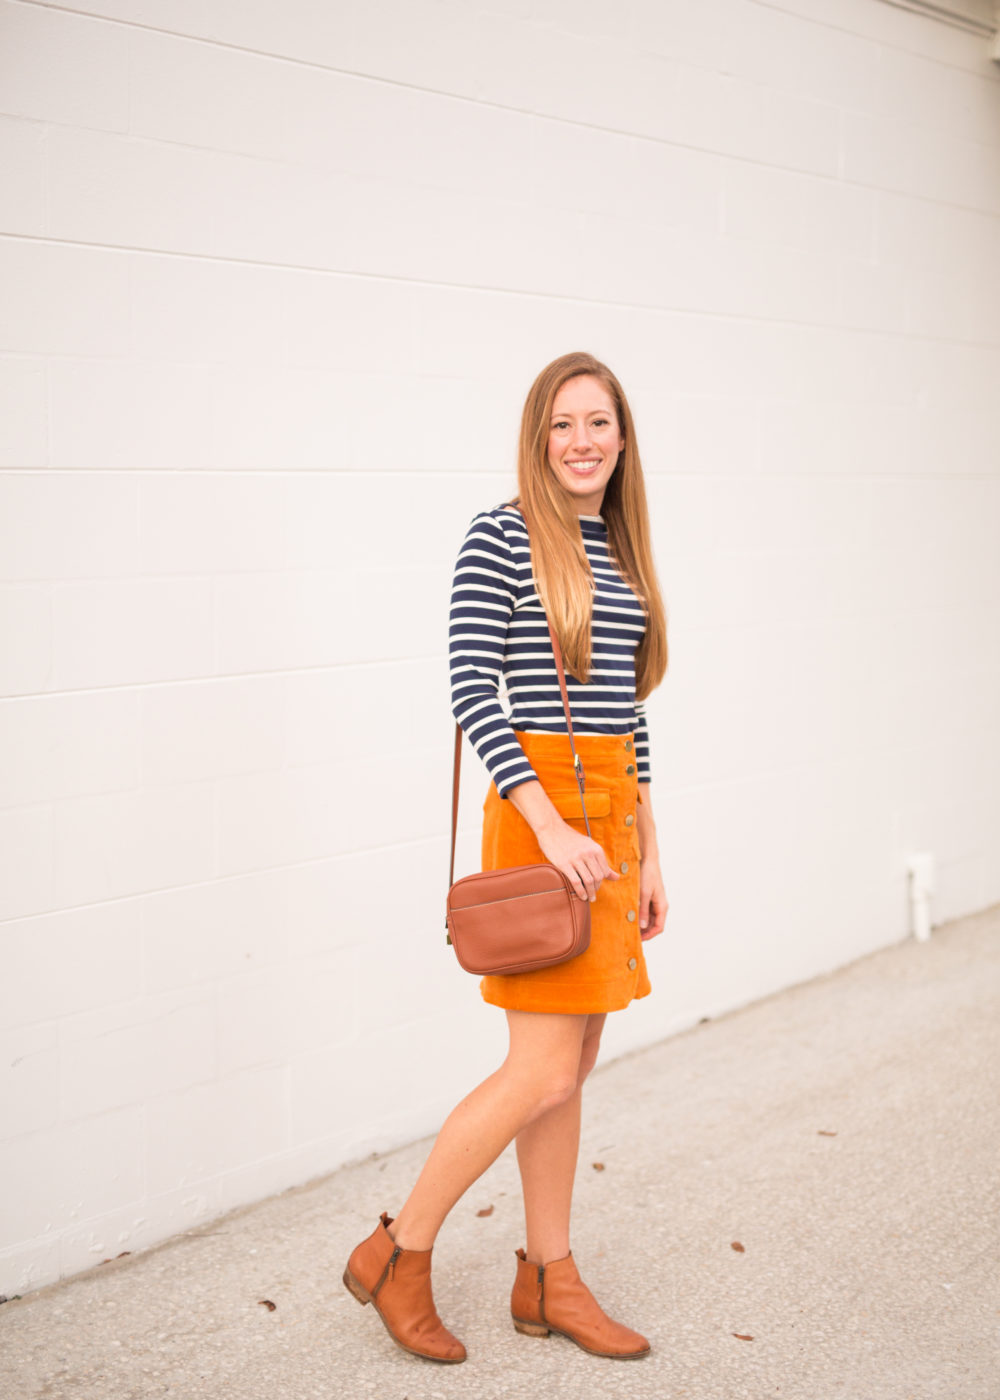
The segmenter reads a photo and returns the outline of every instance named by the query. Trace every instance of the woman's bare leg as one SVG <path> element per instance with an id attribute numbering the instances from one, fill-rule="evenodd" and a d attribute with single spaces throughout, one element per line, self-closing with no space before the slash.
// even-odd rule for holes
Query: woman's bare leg
<path id="1" fill-rule="evenodd" d="M 511 1047 L 502 1066 L 461 1101 L 445 1121 L 411 1194 L 393 1221 L 390 1234 L 404 1249 L 429 1249 L 450 1209 L 526 1124 L 577 1094 L 583 1042 L 588 1023 L 587 1015 L 507 1011 Z"/>
<path id="2" fill-rule="evenodd" d="M 583 1082 L 596 1060 L 605 1019 L 604 1013 L 588 1016 L 581 1052 L 576 1088 L 570 1097 L 549 1109 L 522 1128 L 517 1135 L 516 1146 L 524 1199 L 526 1230 L 526 1257 L 532 1263 L 543 1264 L 566 1257 L 570 1250 L 570 1218 L 573 1188 L 579 1148 L 582 1090 Z"/>

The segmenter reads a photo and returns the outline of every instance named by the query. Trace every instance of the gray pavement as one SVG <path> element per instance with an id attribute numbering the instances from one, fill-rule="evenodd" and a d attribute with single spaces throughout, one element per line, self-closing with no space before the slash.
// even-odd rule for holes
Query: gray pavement
<path id="1" fill-rule="evenodd" d="M 435 1248 L 435 1294 L 440 1314 L 469 1348 L 465 1364 L 442 1368 L 395 1348 L 371 1308 L 361 1308 L 340 1283 L 347 1252 L 373 1226 L 379 1210 L 398 1208 L 428 1149 L 427 1141 L 341 1169 L 328 1177 L 0 1307 L 0 1392 L 5 1400 L 201 1400 L 309 1400 L 376 1395 L 382 1400 L 491 1400 L 495 1397 L 653 1397 L 662 1400 L 999 1400 L 1000 1383 L 1000 906 L 936 930 L 928 945 L 908 940 L 598 1069 L 588 1083 L 573 1245 L 582 1273 L 610 1313 L 648 1334 L 655 1350 L 643 1361 L 618 1362 L 589 1356 L 562 1338 L 532 1339 L 513 1332 L 507 1309 L 516 1247 L 523 1242 L 515 1160 L 509 1150 L 455 1208 Z"/>

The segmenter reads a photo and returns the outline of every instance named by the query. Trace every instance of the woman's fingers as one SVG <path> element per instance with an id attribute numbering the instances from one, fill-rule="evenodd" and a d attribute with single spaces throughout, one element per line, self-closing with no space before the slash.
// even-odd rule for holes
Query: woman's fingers
<path id="1" fill-rule="evenodd" d="M 656 936 L 663 931 L 668 905 L 665 891 L 661 883 L 657 883 L 649 891 L 640 891 L 640 937 L 645 941 Z"/>
<path id="2" fill-rule="evenodd" d="M 638 911 L 640 931 L 644 936 L 650 922 L 650 915 L 652 900 L 652 891 L 649 889 L 644 889 L 640 886 L 639 907 Z"/>
<path id="3" fill-rule="evenodd" d="M 568 877 L 575 894 L 582 900 L 591 900 L 594 896 L 583 873 L 578 872 L 575 866 L 570 865 L 563 871 Z"/>
<path id="4" fill-rule="evenodd" d="M 575 863 L 574 870 L 577 880 L 583 891 L 582 897 L 590 901 L 594 900 L 600 885 L 600 876 L 592 862 L 584 856 Z"/>
<path id="5" fill-rule="evenodd" d="M 584 858 L 581 865 L 577 867 L 580 879 L 587 893 L 586 897 L 593 902 L 596 897 L 603 879 L 620 879 L 619 875 L 613 871 L 608 863 L 602 848 L 598 847 L 596 851 L 589 852 Z"/>
<path id="6" fill-rule="evenodd" d="M 584 857 L 579 857 L 575 860 L 569 861 L 560 867 L 567 876 L 577 896 L 584 900 L 594 901 L 601 882 L 600 870 Z"/>

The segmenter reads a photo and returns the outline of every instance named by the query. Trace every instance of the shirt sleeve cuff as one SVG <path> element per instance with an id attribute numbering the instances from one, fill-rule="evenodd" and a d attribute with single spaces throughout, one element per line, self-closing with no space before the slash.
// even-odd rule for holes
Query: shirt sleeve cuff
<path id="1" fill-rule="evenodd" d="M 512 773 L 507 775 L 496 784 L 499 795 L 502 799 L 507 797 L 512 789 L 528 781 L 538 781 L 536 772 L 526 763 L 524 768 L 519 768 Z"/>

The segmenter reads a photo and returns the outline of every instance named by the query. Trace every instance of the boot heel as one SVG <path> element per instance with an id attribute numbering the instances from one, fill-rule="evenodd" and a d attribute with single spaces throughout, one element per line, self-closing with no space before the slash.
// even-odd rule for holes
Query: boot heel
<path id="1" fill-rule="evenodd" d="M 522 1334 L 534 1337 L 547 1337 L 550 1333 L 550 1328 L 542 1324 L 526 1322 L 513 1317 L 513 1323 L 515 1330 Z"/>
<path id="2" fill-rule="evenodd" d="M 369 1293 L 351 1273 L 349 1269 L 344 1272 L 343 1279 L 344 1285 L 353 1296 L 363 1305 L 367 1305 L 372 1299 Z"/>

